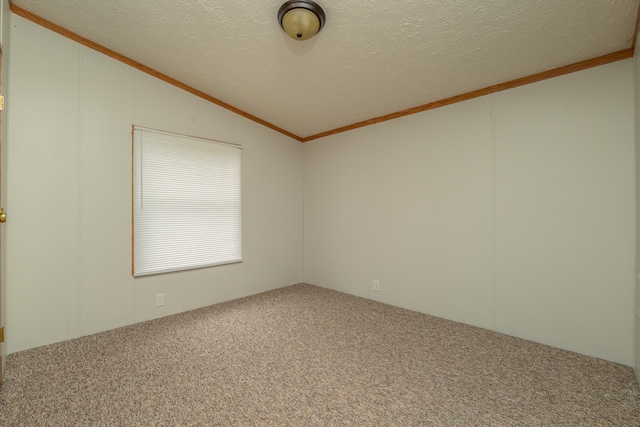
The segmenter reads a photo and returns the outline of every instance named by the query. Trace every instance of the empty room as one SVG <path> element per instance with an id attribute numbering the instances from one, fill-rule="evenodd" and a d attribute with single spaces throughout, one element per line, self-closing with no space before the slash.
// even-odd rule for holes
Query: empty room
<path id="1" fill-rule="evenodd" d="M 640 327 L 638 237 L 640 50 L 637 46 L 640 0 L 520 1 L 256 0 L 2 0 L 0 27 L 1 64 L 0 263 L 0 426 L 204 425 L 281 426 L 640 426 Z"/>

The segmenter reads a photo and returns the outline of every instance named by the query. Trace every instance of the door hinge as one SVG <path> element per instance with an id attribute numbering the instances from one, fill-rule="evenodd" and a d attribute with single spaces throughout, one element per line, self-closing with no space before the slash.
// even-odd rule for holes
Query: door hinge
<path id="1" fill-rule="evenodd" d="M 0 329 L 0 343 L 4 343 L 5 339 L 4 341 L 4 327 L 3 327 L 1 328 Z"/>
<path id="2" fill-rule="evenodd" d="M 5 108 L 5 97 L 1 95 L 0 96 L 0 111 L 3 111 Z"/>

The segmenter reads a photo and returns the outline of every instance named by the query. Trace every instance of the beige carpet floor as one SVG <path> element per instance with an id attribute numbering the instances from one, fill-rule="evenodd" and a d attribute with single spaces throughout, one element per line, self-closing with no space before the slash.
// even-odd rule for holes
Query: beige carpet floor
<path id="1" fill-rule="evenodd" d="M 178 426 L 527 426 L 640 426 L 640 392 L 632 368 L 308 285 L 296 285 L 254 296 L 90 336 L 8 355 L 4 385 L 0 392 L 0 425 L 5 426 Z"/>

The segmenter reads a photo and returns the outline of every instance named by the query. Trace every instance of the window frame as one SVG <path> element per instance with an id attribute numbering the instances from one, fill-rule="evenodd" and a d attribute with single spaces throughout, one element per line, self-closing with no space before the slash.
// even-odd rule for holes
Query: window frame
<path id="1" fill-rule="evenodd" d="M 242 262 L 242 145 L 134 125 L 132 126 L 132 194 L 131 214 L 132 222 L 131 273 L 133 278 Z M 151 269 L 148 262 L 156 256 L 168 263 Z M 178 201 L 169 203 L 163 193 L 166 184 L 168 198 L 178 195 L 184 206 Z M 212 211 L 225 197 L 229 200 L 225 209 Z M 175 211 L 186 213 L 185 218 L 171 214 Z M 205 234 L 214 234 L 214 240 L 206 239 Z M 142 200 L 149 206 L 143 214 Z M 186 249 L 187 255 L 180 252 L 180 244 Z M 149 249 L 144 259 L 140 254 Z M 171 235 L 171 243 L 167 243 L 167 235 Z M 154 241 L 158 241 L 159 246 L 152 246 Z M 172 213 L 163 215 L 164 209 Z M 186 150 L 184 157 L 179 150 Z M 221 233 L 215 228 L 226 230 Z M 183 177 L 190 174 L 190 180 Z M 171 157 L 172 149 L 175 157 Z"/>

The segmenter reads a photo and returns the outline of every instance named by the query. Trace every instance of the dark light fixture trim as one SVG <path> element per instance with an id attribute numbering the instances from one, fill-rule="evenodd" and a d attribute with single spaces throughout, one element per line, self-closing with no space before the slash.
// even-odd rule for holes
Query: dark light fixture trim
<path id="1" fill-rule="evenodd" d="M 291 37 L 297 40 L 305 40 L 312 37 L 320 31 L 324 26 L 326 19 L 323 9 L 316 3 L 310 0 L 287 0 L 280 8 L 278 12 L 278 22 L 285 32 Z M 300 17 L 310 12 L 318 19 L 318 25 L 306 25 L 309 23 L 300 24 L 300 20 L 295 19 L 290 21 L 285 19 L 285 15 L 290 13 L 296 13 L 300 12 Z M 295 23 L 293 27 L 288 27 L 291 21 Z"/>

